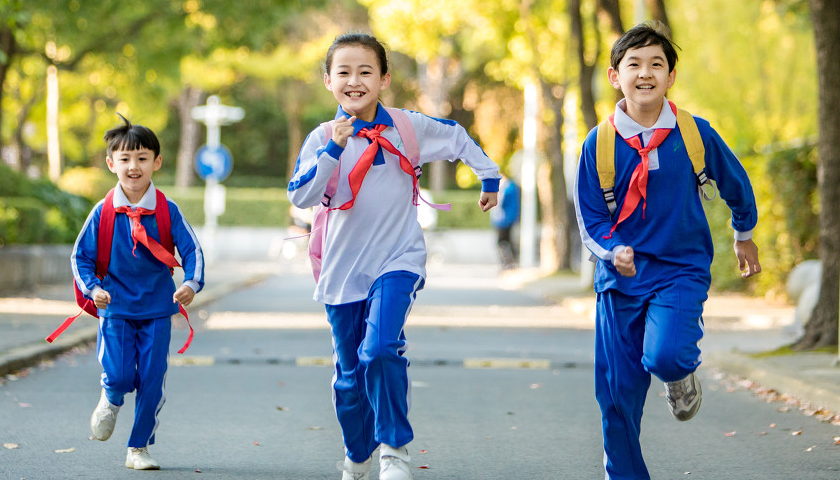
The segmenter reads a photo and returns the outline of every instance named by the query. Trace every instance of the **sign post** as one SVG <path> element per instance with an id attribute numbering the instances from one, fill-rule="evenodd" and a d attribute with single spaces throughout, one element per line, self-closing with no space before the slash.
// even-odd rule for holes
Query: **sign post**
<path id="1" fill-rule="evenodd" d="M 204 205 L 205 217 L 205 222 L 203 230 L 203 247 L 206 264 L 211 264 L 215 259 L 215 233 L 218 216 L 224 213 L 226 193 L 225 188 L 220 182 L 226 178 L 231 172 L 233 160 L 231 153 L 220 141 L 221 126 L 237 122 L 244 118 L 244 112 L 242 108 L 222 105 L 219 97 L 214 95 L 207 98 L 207 105 L 195 107 L 191 110 L 192 118 L 205 124 L 207 128 L 207 139 L 206 144 L 200 147 L 196 155 L 195 164 L 196 171 L 200 177 L 206 181 Z"/>

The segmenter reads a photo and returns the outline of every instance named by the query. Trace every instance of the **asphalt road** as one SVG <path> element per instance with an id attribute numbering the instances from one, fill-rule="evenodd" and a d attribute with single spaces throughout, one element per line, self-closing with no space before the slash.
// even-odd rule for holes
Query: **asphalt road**
<path id="1" fill-rule="evenodd" d="M 0 386 L 0 479 L 134 479 L 146 475 L 157 478 L 280 479 L 340 479 L 334 464 L 343 457 L 341 435 L 330 403 L 330 339 L 320 306 L 311 301 L 311 281 L 304 273 L 275 276 L 254 287 L 228 295 L 199 313 L 197 336 L 186 357 L 174 354 L 187 334 L 178 329 L 172 340 L 172 363 L 167 380 L 167 402 L 161 414 L 156 443 L 149 451 L 164 467 L 160 472 L 135 472 L 122 466 L 132 418 L 133 397 L 128 397 L 109 442 L 90 441 L 89 416 L 98 399 L 99 366 L 92 350 L 77 350 Z M 526 327 L 534 320 L 557 313 L 541 299 L 499 288 L 488 268 L 447 270 L 419 295 L 415 312 L 420 324 L 408 326 L 413 400 L 411 415 L 416 438 L 410 445 L 415 479 L 603 479 L 599 412 L 594 400 L 591 329 Z M 703 407 L 696 418 L 684 424 L 670 418 L 659 382 L 654 382 L 648 399 L 642 437 L 649 469 L 656 479 L 839 479 L 837 427 L 761 399 L 702 367 Z M 523 327 L 480 326 L 483 318 L 514 315 L 521 310 Z M 739 332 L 718 336 L 722 344 L 738 341 Z"/>

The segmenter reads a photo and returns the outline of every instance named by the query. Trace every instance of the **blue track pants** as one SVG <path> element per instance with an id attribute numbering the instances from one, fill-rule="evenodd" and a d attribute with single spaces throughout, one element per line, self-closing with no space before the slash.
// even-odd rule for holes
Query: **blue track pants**
<path id="1" fill-rule="evenodd" d="M 410 362 L 403 355 L 408 346 L 403 329 L 417 292 L 423 287 L 424 280 L 418 275 L 404 271 L 385 273 L 375 281 L 366 300 L 346 304 L 325 306 L 332 332 L 335 368 L 333 380 L 333 400 L 338 420 L 342 430 L 347 456 L 353 461 L 359 463 L 366 461 L 381 443 L 399 448 L 413 440 L 413 432 L 407 417 L 410 406 L 410 382 L 407 370 Z"/>
<path id="2" fill-rule="evenodd" d="M 700 363 L 699 342 L 703 335 L 702 307 L 707 297 L 708 286 L 684 284 L 668 286 L 644 296 L 628 296 L 612 289 L 597 295 L 595 376 L 595 391 L 602 415 L 606 475 L 609 480 L 646 480 L 650 478 L 642 456 L 640 441 L 640 429 L 644 404 L 651 381 L 651 373 L 664 382 L 680 380 L 696 370 Z"/>
<path id="3" fill-rule="evenodd" d="M 128 447 L 142 448 L 154 443 L 158 421 L 157 416 L 165 401 L 165 379 L 168 366 L 168 359 L 171 334 L 171 317 L 146 320 L 126 320 L 101 317 L 97 339 L 97 356 L 102 367 L 101 384 L 105 391 L 107 397 L 112 404 L 120 406 L 124 404 L 124 395 L 136 390 L 134 424 L 128 442 Z"/>

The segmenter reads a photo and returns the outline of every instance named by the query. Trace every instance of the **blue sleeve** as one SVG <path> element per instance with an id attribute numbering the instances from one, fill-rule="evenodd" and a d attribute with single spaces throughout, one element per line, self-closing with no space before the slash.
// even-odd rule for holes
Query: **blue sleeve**
<path id="1" fill-rule="evenodd" d="M 196 293 L 203 289 L 204 283 L 204 263 L 203 252 L 194 231 L 184 217 L 180 209 L 173 201 L 169 200 L 171 227 L 173 242 L 179 253 L 184 273 L 184 283 L 194 289 Z"/>
<path id="2" fill-rule="evenodd" d="M 100 280 L 96 275 L 96 265 L 98 236 L 97 235 L 102 206 L 104 201 L 100 201 L 92 210 L 88 216 L 75 242 L 71 255 L 71 267 L 74 279 L 79 289 L 86 297 L 91 298 L 91 291 L 96 287 L 103 287 Z"/>
<path id="3" fill-rule="evenodd" d="M 695 117 L 703 139 L 706 152 L 705 159 L 708 177 L 716 182 L 720 195 L 732 212 L 732 226 L 736 232 L 749 232 L 756 226 L 758 217 L 755 198 L 750 180 L 742 164 L 716 131 L 705 120 Z"/>
<path id="4" fill-rule="evenodd" d="M 297 159 L 294 172 L 288 186 L 287 194 L 292 204 L 299 208 L 308 208 L 319 204 L 323 197 L 332 174 L 339 165 L 338 159 L 344 151 L 342 147 L 327 139 L 324 127 L 318 126 L 305 140 Z"/>
<path id="5" fill-rule="evenodd" d="M 588 135 L 584 143 L 578 167 L 574 191 L 574 198 L 576 215 L 582 242 L 592 253 L 600 259 L 612 263 L 614 248 L 621 245 L 628 245 L 622 240 L 618 231 L 614 232 L 610 238 L 604 238 L 610 234 L 613 223 L 609 210 L 603 195 L 597 171 L 596 158 L 596 127 Z"/>

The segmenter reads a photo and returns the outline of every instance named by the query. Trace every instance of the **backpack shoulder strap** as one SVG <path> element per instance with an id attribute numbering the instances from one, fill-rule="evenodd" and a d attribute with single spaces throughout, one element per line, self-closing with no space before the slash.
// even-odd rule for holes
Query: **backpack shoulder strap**
<path id="1" fill-rule="evenodd" d="M 390 107 L 384 107 L 391 117 L 402 139 L 408 158 L 415 169 L 419 166 L 420 156 L 419 144 L 417 138 L 413 125 L 407 115 L 402 109 Z"/>
<path id="2" fill-rule="evenodd" d="M 156 189 L 156 197 L 155 216 L 161 245 L 168 251 L 174 254 L 174 244 L 171 231 L 171 221 L 167 197 L 160 190 Z"/>
<path id="3" fill-rule="evenodd" d="M 97 247 L 96 274 L 100 279 L 105 277 L 109 266 L 112 246 L 115 216 L 116 214 L 113 203 L 114 189 L 111 189 L 105 197 L 100 214 L 100 219 L 97 236 Z"/>
<path id="4" fill-rule="evenodd" d="M 694 118 L 690 113 L 682 109 L 678 109 L 677 114 L 677 123 L 681 133 L 699 185 L 703 185 L 709 182 L 705 172 L 705 148 Z"/>
<path id="5" fill-rule="evenodd" d="M 329 207 L 332 196 L 335 194 L 339 177 L 340 165 L 336 167 L 328 181 L 322 202 L 323 206 Z M 334 120 L 322 123 L 321 125 L 324 130 L 326 139 L 325 144 L 328 143 L 332 136 L 332 127 Z"/>
<path id="6" fill-rule="evenodd" d="M 596 165 L 599 178 L 599 182 L 606 202 L 611 215 L 614 215 L 617 209 L 614 190 L 615 184 L 615 145 L 617 133 L 609 118 L 605 118 L 597 127 L 596 140 Z"/>

